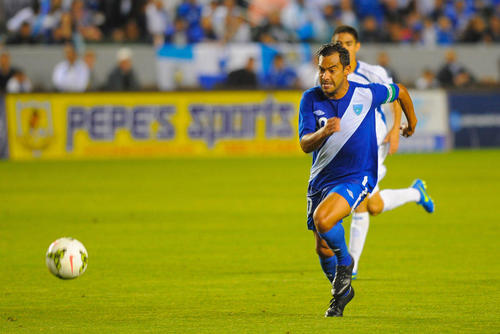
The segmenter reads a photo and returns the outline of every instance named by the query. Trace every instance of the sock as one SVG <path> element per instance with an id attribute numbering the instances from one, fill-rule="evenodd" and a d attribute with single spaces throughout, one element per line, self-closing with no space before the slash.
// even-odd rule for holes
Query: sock
<path id="1" fill-rule="evenodd" d="M 384 203 L 384 208 L 382 212 L 388 211 L 410 202 L 419 202 L 421 198 L 420 192 L 416 189 L 412 188 L 407 188 L 403 189 L 387 189 L 380 191 L 380 195 Z"/>
<path id="2" fill-rule="evenodd" d="M 369 213 L 367 212 L 358 213 L 354 212 L 352 215 L 352 219 L 350 231 L 349 251 L 355 261 L 353 272 L 357 274 L 359 260 L 362 253 L 368 231 L 369 227 Z"/>
<path id="3" fill-rule="evenodd" d="M 334 252 L 337 258 L 338 264 L 339 265 L 347 266 L 351 264 L 351 257 L 347 249 L 347 244 L 346 246 L 345 238 L 344 229 L 340 221 L 328 231 L 324 233 L 320 233 L 320 236 L 326 241 L 328 245 Z"/>
<path id="4" fill-rule="evenodd" d="M 336 256 L 331 256 L 333 257 L 325 258 L 319 257 L 321 266 L 328 280 L 332 283 L 336 273 L 336 269 L 337 261 Z"/>

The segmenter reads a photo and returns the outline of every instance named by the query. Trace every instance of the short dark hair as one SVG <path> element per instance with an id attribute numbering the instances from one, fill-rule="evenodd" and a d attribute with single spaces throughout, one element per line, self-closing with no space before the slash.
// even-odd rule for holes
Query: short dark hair
<path id="1" fill-rule="evenodd" d="M 345 67 L 350 64 L 349 52 L 339 43 L 330 43 L 322 45 L 316 53 L 318 57 L 322 56 L 324 57 L 329 56 L 335 53 L 339 54 L 340 63 Z"/>
<path id="2" fill-rule="evenodd" d="M 356 42 L 358 42 L 359 41 L 358 36 L 356 29 L 350 26 L 345 25 L 341 25 L 336 28 L 332 36 L 332 38 L 337 34 L 343 33 L 347 33 L 353 36 Z"/>

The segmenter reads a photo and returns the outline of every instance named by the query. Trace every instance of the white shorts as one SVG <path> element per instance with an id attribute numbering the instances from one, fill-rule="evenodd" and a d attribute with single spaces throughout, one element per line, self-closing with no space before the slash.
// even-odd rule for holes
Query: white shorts
<path id="1" fill-rule="evenodd" d="M 376 111 L 376 130 L 378 149 L 378 178 L 377 183 L 374 188 L 370 195 L 371 196 L 380 190 L 378 185 L 381 180 L 385 177 L 387 170 L 386 166 L 384 164 L 385 158 L 387 157 L 389 149 L 389 143 L 383 143 L 384 140 L 388 132 L 387 126 L 382 117 L 380 112 Z"/>

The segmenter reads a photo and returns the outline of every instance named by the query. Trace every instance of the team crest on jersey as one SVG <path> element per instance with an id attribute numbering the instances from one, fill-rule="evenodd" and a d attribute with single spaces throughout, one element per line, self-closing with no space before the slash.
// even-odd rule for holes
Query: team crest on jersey
<path id="1" fill-rule="evenodd" d="M 363 107 L 363 105 L 361 104 L 355 104 L 354 106 L 353 104 L 353 109 L 355 114 L 358 115 L 360 115 L 362 111 Z"/>
<path id="2" fill-rule="evenodd" d="M 47 148 L 52 143 L 54 136 L 52 112 L 50 102 L 46 101 L 31 101 L 27 102 L 16 102 L 16 139 L 26 148 L 34 152 L 39 152 Z"/>
<path id="3" fill-rule="evenodd" d="M 326 115 L 324 114 L 326 113 L 321 110 L 315 110 L 313 113 L 318 116 L 321 116 Z"/>

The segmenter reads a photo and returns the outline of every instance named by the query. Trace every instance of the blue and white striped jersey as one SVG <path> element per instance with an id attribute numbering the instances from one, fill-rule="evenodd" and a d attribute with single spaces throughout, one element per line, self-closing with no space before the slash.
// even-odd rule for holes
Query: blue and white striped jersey
<path id="1" fill-rule="evenodd" d="M 370 192 L 377 183 L 377 143 L 375 125 L 375 110 L 382 104 L 392 102 L 399 96 L 399 88 L 393 84 L 382 85 L 378 84 L 370 84 L 366 85 L 349 81 L 349 89 L 345 96 L 338 100 L 326 98 L 319 85 L 304 92 L 300 103 L 299 120 L 299 137 L 302 138 L 306 134 L 315 132 L 324 125 L 327 119 L 333 117 L 340 117 L 340 131 L 334 133 L 326 139 L 322 146 L 313 152 L 313 160 L 309 182 L 309 191 L 318 191 L 328 186 L 344 182 L 358 183 L 368 176 L 368 188 Z"/>

